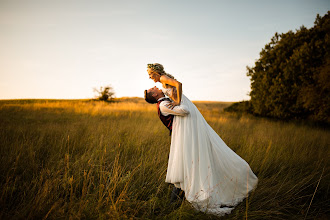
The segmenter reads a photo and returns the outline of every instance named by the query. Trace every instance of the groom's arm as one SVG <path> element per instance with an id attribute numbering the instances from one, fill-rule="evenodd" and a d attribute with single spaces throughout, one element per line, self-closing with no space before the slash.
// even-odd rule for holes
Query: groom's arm
<path id="1" fill-rule="evenodd" d="M 182 105 L 176 106 L 172 109 L 169 107 L 168 106 L 169 102 L 165 101 L 162 101 L 159 107 L 161 112 L 164 116 L 172 115 L 181 116 L 187 116 L 189 113 L 189 111 L 186 106 L 181 104 Z"/>

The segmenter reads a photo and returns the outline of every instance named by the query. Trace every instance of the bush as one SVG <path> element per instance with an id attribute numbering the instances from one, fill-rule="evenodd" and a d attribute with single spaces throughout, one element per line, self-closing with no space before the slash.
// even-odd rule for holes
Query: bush
<path id="1" fill-rule="evenodd" d="M 224 111 L 229 112 L 233 112 L 246 113 L 250 113 L 254 112 L 252 110 L 251 102 L 249 101 L 240 101 L 242 102 L 238 102 L 234 103 L 231 105 L 225 108 Z"/>
<path id="2" fill-rule="evenodd" d="M 100 90 L 99 90 L 95 88 L 94 87 L 94 92 L 98 93 L 97 94 L 97 97 L 95 97 L 99 100 L 104 101 L 108 101 L 113 99 L 115 94 L 113 88 L 110 86 L 106 86 L 104 87 L 100 87 Z"/>

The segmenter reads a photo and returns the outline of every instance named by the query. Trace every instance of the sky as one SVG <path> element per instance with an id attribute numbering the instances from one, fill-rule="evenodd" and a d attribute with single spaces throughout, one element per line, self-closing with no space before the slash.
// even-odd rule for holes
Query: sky
<path id="1" fill-rule="evenodd" d="M 116 97 L 143 97 L 144 90 L 156 86 L 160 88 L 162 84 L 151 81 L 146 71 L 148 63 L 161 63 L 167 71 L 183 84 L 183 93 L 192 100 L 223 101 L 234 101 L 249 100 L 250 80 L 246 75 L 246 66 L 252 67 L 258 58 L 261 50 L 277 32 L 284 33 L 298 29 L 303 25 L 309 29 L 313 26 L 317 14 L 324 16 L 330 8 L 330 0 L 252 0 L 248 1 L 226 0 L 103 0 L 98 0 L 0 0 L 0 99 L 27 99 L 34 98 L 57 99 L 81 99 L 92 98 L 96 95 L 92 89 L 109 85 L 113 86 Z"/>

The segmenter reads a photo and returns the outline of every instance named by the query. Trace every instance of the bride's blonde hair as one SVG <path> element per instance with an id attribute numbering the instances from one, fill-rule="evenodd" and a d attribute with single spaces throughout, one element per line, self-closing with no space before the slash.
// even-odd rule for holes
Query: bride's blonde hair
<path id="1" fill-rule="evenodd" d="M 153 63 L 155 64 L 149 64 L 146 66 L 152 70 L 152 71 L 157 73 L 161 75 L 165 75 L 169 77 L 170 78 L 175 79 L 172 75 L 165 72 L 164 69 L 163 65 L 162 65 L 158 63 Z"/>

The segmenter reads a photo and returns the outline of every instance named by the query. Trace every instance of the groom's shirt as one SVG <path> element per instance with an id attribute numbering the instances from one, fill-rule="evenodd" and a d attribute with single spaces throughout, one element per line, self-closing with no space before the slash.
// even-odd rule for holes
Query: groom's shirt
<path id="1" fill-rule="evenodd" d="M 162 115 L 167 116 L 171 115 L 178 116 L 187 116 L 189 113 L 189 111 L 186 106 L 181 104 L 182 105 L 176 106 L 172 109 L 167 106 L 172 102 L 167 98 L 163 97 L 159 99 L 158 100 L 158 104 L 160 101 L 159 108 L 159 109 Z"/>
<path id="2" fill-rule="evenodd" d="M 183 105 L 177 106 L 176 106 L 172 109 L 169 107 L 168 106 L 171 102 L 169 98 L 161 97 L 163 98 L 158 99 L 157 107 L 158 109 L 158 115 L 160 119 L 163 123 L 169 130 L 171 136 L 173 120 L 174 116 L 184 116 L 188 114 L 189 114 L 189 112 Z"/>

